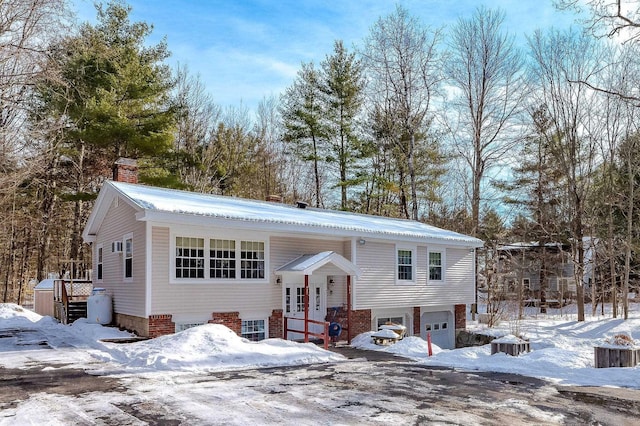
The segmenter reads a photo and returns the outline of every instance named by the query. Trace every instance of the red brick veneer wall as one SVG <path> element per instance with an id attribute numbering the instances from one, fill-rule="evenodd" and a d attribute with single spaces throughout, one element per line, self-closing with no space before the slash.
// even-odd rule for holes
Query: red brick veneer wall
<path id="1" fill-rule="evenodd" d="M 360 334 L 371 330 L 372 326 L 371 322 L 372 320 L 371 311 L 369 308 L 364 310 L 357 310 L 351 311 L 350 320 L 351 318 L 351 338 L 353 338 Z M 345 321 L 345 327 L 346 325 L 346 319 Z"/>
<path id="2" fill-rule="evenodd" d="M 466 329 L 466 305 L 464 304 L 459 304 L 455 305 L 455 329 L 458 330 L 462 329 Z"/>
<path id="3" fill-rule="evenodd" d="M 238 312 L 212 312 L 212 319 L 208 321 L 208 323 L 221 324 L 227 327 L 233 331 L 240 336 L 241 334 L 241 324 L 242 322 Z"/>
<path id="4" fill-rule="evenodd" d="M 421 330 L 421 323 L 420 307 L 414 307 L 413 310 L 413 335 L 416 336 L 420 336 Z"/>
<path id="5" fill-rule="evenodd" d="M 269 338 L 284 338 L 283 329 L 283 313 L 282 309 L 276 309 L 272 311 L 272 314 L 269 318 L 268 330 L 268 334 Z"/>
<path id="6" fill-rule="evenodd" d="M 175 324 L 172 320 L 172 315 L 168 314 L 162 314 L 158 315 L 153 315 L 149 316 L 149 337 L 153 338 L 164 335 L 171 334 L 175 333 Z"/>

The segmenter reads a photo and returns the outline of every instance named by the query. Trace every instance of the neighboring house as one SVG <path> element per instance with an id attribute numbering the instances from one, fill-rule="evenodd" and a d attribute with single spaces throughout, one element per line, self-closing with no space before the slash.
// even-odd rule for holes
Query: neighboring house
<path id="1" fill-rule="evenodd" d="M 302 330 L 304 319 L 341 322 L 347 339 L 390 322 L 405 324 L 409 335 L 425 336 L 430 331 L 433 342 L 448 349 L 455 346 L 455 330 L 465 328 L 466 304 L 474 303 L 475 249 L 482 246 L 481 240 L 413 221 L 310 208 L 300 202 L 297 206 L 151 187 L 118 181 L 137 182 L 135 162 L 120 161 L 114 170 L 115 182 L 107 181 L 101 190 L 83 233 L 84 241 L 93 245 L 94 287 L 104 287 L 113 299 L 114 322 L 143 336 L 155 337 L 205 323 L 222 323 L 247 339 L 257 340 L 270 337 L 284 337 L 283 322 L 291 329 Z M 302 338 L 300 333 L 288 332 L 287 339 Z M 306 322 L 312 330 L 318 324 Z"/>
<path id="2" fill-rule="evenodd" d="M 544 264 L 544 278 L 546 282 L 546 300 L 558 300 L 574 298 L 576 294 L 576 286 L 575 261 L 572 255 L 570 246 L 557 243 L 546 243 L 543 249 L 538 242 L 519 242 L 498 247 L 498 260 L 496 268 L 497 284 L 505 298 L 518 294 L 521 287 L 525 299 L 539 300 L 541 287 L 540 283 L 541 271 Z M 589 290 L 593 277 L 595 249 L 594 245 L 596 240 L 585 236 L 584 243 L 584 259 L 583 278 L 585 293 Z"/>

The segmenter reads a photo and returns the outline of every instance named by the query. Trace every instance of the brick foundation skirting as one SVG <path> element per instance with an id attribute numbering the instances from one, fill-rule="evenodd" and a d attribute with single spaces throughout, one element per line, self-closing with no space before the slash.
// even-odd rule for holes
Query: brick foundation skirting
<path id="1" fill-rule="evenodd" d="M 175 324 L 172 320 L 172 315 L 168 314 L 161 314 L 157 315 L 150 315 L 148 320 L 149 322 L 149 331 L 148 337 L 155 338 L 164 335 L 171 334 L 175 333 Z"/>
<path id="2" fill-rule="evenodd" d="M 238 312 L 212 312 L 212 319 L 208 321 L 208 323 L 217 324 L 221 324 L 227 327 L 233 331 L 240 336 L 242 327 L 242 322 Z"/>
<path id="3" fill-rule="evenodd" d="M 351 338 L 353 338 L 360 334 L 366 332 L 371 331 L 372 325 L 371 323 L 372 319 L 371 311 L 369 308 L 364 310 L 359 310 L 351 311 Z"/>
<path id="4" fill-rule="evenodd" d="M 357 335 L 371 330 L 371 310 L 359 310 L 357 311 L 351 311 L 351 338 L 353 338 Z M 347 340 L 347 311 L 344 309 L 340 309 L 336 311 L 332 308 L 328 308 L 327 313 L 326 320 L 330 322 L 336 322 L 342 325 L 343 329 L 338 339 L 339 340 Z"/>
<path id="5" fill-rule="evenodd" d="M 455 329 L 457 330 L 466 329 L 466 305 L 464 304 L 458 304 L 456 305 L 455 306 Z"/>
<path id="6" fill-rule="evenodd" d="M 272 314 L 269 318 L 268 323 L 269 321 L 268 328 L 269 326 L 268 333 L 269 338 L 283 338 L 284 334 L 283 333 L 283 313 L 282 309 L 276 309 L 272 311 Z"/>
<path id="7" fill-rule="evenodd" d="M 420 336 L 421 334 L 421 311 L 420 307 L 414 307 L 413 310 L 413 335 L 416 336 Z"/>

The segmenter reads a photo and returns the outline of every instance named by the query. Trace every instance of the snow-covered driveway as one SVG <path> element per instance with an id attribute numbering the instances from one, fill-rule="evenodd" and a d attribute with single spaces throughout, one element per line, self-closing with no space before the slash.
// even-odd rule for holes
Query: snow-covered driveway
<path id="1" fill-rule="evenodd" d="M 598 328 L 630 328 L 640 324 L 639 318 L 620 324 L 614 320 L 578 324 L 569 322 L 539 323 L 528 331 L 536 340 L 533 352 L 516 358 L 490 355 L 487 347 L 443 351 L 428 359 L 423 340 L 411 336 L 388 348 L 411 358 L 383 360 L 377 357 L 349 359 L 311 344 L 301 344 L 277 339 L 249 342 L 222 326 L 210 324 L 151 340 L 132 343 L 110 343 L 104 340 L 132 338 L 128 333 L 80 320 L 67 327 L 14 305 L 0 304 L 0 425 L 133 425 L 156 424 L 196 425 L 223 424 L 286 425 L 347 424 L 537 424 L 636 424 L 640 413 L 639 367 L 626 369 L 595 369 L 587 364 Z M 597 386 L 590 387 L 567 386 L 572 383 Z M 614 383 L 627 383 L 629 387 L 614 387 Z M 544 380 L 511 373 L 536 375 Z"/>
<path id="2" fill-rule="evenodd" d="M 205 373 L 163 372 L 93 376 L 76 369 L 60 368 L 0 369 L 0 424 L 136 425 L 152 424 L 177 425 L 227 425 L 410 424 L 613 424 L 617 425 L 632 424 L 640 413 L 638 402 L 639 391 L 617 390 L 604 394 L 601 390 L 563 387 L 559 388 L 541 381 L 520 376 L 432 369 L 415 363 L 403 361 L 372 362 L 363 360 L 352 360 L 338 363 Z"/>

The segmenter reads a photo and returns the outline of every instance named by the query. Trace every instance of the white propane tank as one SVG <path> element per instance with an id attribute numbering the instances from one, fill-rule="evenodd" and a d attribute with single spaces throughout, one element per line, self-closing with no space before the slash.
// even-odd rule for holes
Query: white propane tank
<path id="1" fill-rule="evenodd" d="M 94 288 L 91 295 L 87 301 L 87 318 L 89 322 L 105 325 L 106 324 L 110 324 L 112 320 L 112 298 L 106 293 L 106 289 L 102 288 Z"/>

